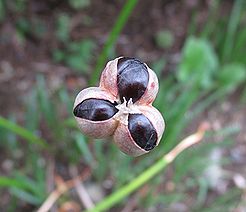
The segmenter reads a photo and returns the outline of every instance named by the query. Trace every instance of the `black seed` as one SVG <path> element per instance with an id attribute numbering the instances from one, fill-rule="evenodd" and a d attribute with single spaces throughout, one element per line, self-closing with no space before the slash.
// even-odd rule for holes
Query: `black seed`
<path id="1" fill-rule="evenodd" d="M 78 105 L 75 107 L 73 112 L 75 116 L 81 118 L 90 120 L 95 121 L 101 121 L 109 119 L 115 115 L 118 111 L 118 110 L 115 106 L 115 104 L 110 102 L 111 101 L 106 100 L 91 98 L 92 99 L 87 99 L 83 101 Z"/>
<path id="2" fill-rule="evenodd" d="M 133 103 L 140 99 L 141 97 L 144 93 L 147 87 L 149 79 L 149 76 L 147 68 L 143 63 L 136 59 L 124 57 L 120 59 L 119 60 L 117 66 L 118 71 L 117 76 L 117 82 L 120 99 L 122 101 L 123 101 L 123 97 L 125 97 L 127 101 L 132 97 Z"/>
<path id="3" fill-rule="evenodd" d="M 128 128 L 130 132 L 132 137 L 137 144 L 142 148 L 147 151 L 151 150 L 152 149 L 156 146 L 157 138 L 157 133 L 151 122 L 150 122 L 148 118 L 141 114 L 129 114 L 128 121 Z"/>

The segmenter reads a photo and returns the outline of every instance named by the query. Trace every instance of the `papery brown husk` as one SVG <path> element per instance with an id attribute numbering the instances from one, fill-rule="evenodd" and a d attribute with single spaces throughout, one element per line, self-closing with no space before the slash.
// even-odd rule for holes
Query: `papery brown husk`
<path id="1" fill-rule="evenodd" d="M 117 128 L 114 133 L 114 141 L 116 144 L 120 149 L 120 150 L 129 155 L 134 156 L 139 156 L 150 152 L 143 149 L 139 146 L 137 144 L 132 137 L 127 125 L 121 122 L 120 122 Z M 157 133 L 157 139 L 156 146 L 158 145 L 161 139 L 162 135 L 164 131 L 165 125 L 163 117 L 157 109 L 150 105 L 148 106 L 139 106 L 138 109 L 140 110 L 143 115 L 147 117 L 154 127 Z"/>
<path id="2" fill-rule="evenodd" d="M 131 135 L 127 125 L 124 124 L 120 122 L 117 128 L 114 133 L 113 137 L 114 141 L 121 151 L 128 155 L 135 156 L 135 157 L 138 156 L 142 155 L 148 152 L 143 149 L 136 144 Z"/>
<path id="3" fill-rule="evenodd" d="M 118 72 L 117 68 L 118 60 L 123 57 L 119 57 L 109 62 L 108 62 L 106 66 L 101 75 L 99 88 L 100 87 L 103 89 L 108 90 L 111 94 L 119 99 L 118 89 L 117 82 L 117 72 Z M 152 103 L 156 97 L 159 87 L 158 79 L 155 73 L 145 64 L 146 68 L 147 67 L 149 78 L 148 84 L 146 89 L 144 93 L 141 97 L 135 104 L 141 105 L 142 104 L 147 105 Z"/>
<path id="4" fill-rule="evenodd" d="M 107 120 L 101 121 L 93 121 L 77 117 L 75 117 L 76 120 L 81 131 L 86 135 L 95 138 L 105 138 L 111 136 L 114 132 L 117 126 L 117 122 L 113 117 Z M 113 103 L 116 99 L 114 99 L 116 98 L 106 91 L 101 89 L 102 88 L 95 87 L 91 87 L 83 90 L 77 95 L 74 105 L 74 108 L 84 100 L 86 99 L 93 98 L 107 100 Z"/>

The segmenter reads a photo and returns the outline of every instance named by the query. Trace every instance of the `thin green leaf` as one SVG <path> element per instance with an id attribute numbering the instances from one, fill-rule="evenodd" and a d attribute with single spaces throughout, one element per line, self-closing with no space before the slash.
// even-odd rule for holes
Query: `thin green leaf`
<path id="1" fill-rule="evenodd" d="M 224 61 L 228 60 L 229 57 L 233 47 L 235 40 L 236 31 L 237 31 L 240 22 L 240 18 L 243 7 L 244 0 L 236 0 L 234 3 L 234 4 L 230 17 L 227 30 L 226 37 L 223 50 L 222 59 Z"/>
<path id="2" fill-rule="evenodd" d="M 88 164 L 90 165 L 91 164 L 94 162 L 94 159 L 86 142 L 85 138 L 82 134 L 76 133 L 75 136 L 76 145 L 87 163 Z"/>
<path id="3" fill-rule="evenodd" d="M 168 163 L 168 161 L 162 158 L 151 167 L 145 171 L 140 175 L 130 182 L 125 186 L 115 192 L 98 204 L 97 203 L 96 207 L 87 211 L 95 211 L 93 212 L 100 211 L 104 211 L 110 208 L 121 200 L 128 196 L 128 195 L 134 191 L 153 177 L 158 173 L 165 168 Z"/>
<path id="4" fill-rule="evenodd" d="M 235 90 L 246 78 L 246 68 L 241 64 L 236 63 L 232 63 L 230 64 L 224 65 L 221 69 L 217 77 L 218 83 L 218 85 L 228 91 L 228 93 Z"/>
<path id="5" fill-rule="evenodd" d="M 147 182 L 154 177 L 159 173 L 164 170 L 166 166 L 172 162 L 177 156 L 187 148 L 201 140 L 205 131 L 198 131 L 196 134 L 183 140 L 180 145 L 176 147 L 176 148 L 166 155 L 162 157 L 146 170 L 142 172 L 142 173 L 120 189 L 113 193 L 105 199 L 103 200 L 95 206 L 96 207 L 89 210 L 90 211 L 104 211 L 110 208 L 125 198 L 145 183 Z"/>
<path id="6" fill-rule="evenodd" d="M 40 109 L 44 116 L 49 126 L 55 128 L 53 127 L 57 126 L 56 118 L 56 114 L 54 110 L 53 106 L 49 98 L 48 91 L 47 93 L 47 88 L 44 77 L 42 75 L 38 75 L 37 78 L 37 92 L 39 99 L 39 101 Z"/>
<path id="7" fill-rule="evenodd" d="M 16 188 L 13 188 L 9 191 L 11 191 L 11 193 L 20 199 L 21 199 L 29 203 L 36 205 L 38 205 L 42 203 L 43 199 L 39 198 L 39 197 L 32 194 L 33 193 L 28 193 L 27 191 Z"/>
<path id="8" fill-rule="evenodd" d="M 199 85 L 200 88 L 206 89 L 210 88 L 213 83 L 213 77 L 218 66 L 218 59 L 216 54 L 210 42 L 204 39 L 200 39 L 192 37 L 190 37 L 186 42 L 184 47 L 182 51 L 182 59 L 177 72 L 177 77 L 179 81 L 185 84 L 191 84 L 191 83 Z"/>
<path id="9" fill-rule="evenodd" d="M 65 127 L 68 127 L 78 129 L 77 123 L 76 122 L 74 118 L 69 118 L 67 119 L 63 122 L 63 123 Z"/>
<path id="10" fill-rule="evenodd" d="M 139 0 L 127 0 L 127 1 L 121 11 L 113 27 L 111 32 L 103 49 L 101 53 L 98 58 L 94 73 L 91 76 L 89 83 L 91 85 L 95 85 L 99 78 L 100 73 L 102 70 L 106 62 L 107 58 L 119 35 L 126 23 L 129 17 L 132 12 L 138 1 Z"/>
<path id="11" fill-rule="evenodd" d="M 0 187 L 6 187 L 8 188 L 13 187 L 22 189 L 26 189 L 27 187 L 27 185 L 21 181 L 20 181 L 17 179 L 8 177 L 0 176 Z"/>
<path id="12" fill-rule="evenodd" d="M 12 132 L 18 135 L 29 142 L 29 143 L 33 144 L 37 144 L 43 147 L 47 147 L 47 145 L 46 141 L 41 138 L 37 137 L 36 135 L 22 127 L 6 119 L 1 116 L 0 117 L 0 127 L 4 128 L 11 131 Z"/>

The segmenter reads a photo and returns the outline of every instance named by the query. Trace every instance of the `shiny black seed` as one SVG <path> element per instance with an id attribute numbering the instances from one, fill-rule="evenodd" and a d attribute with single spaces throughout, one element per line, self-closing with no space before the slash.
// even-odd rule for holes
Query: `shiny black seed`
<path id="1" fill-rule="evenodd" d="M 146 66 L 145 64 L 136 59 L 124 57 L 120 59 L 119 60 L 117 66 L 118 71 L 117 76 L 117 82 L 120 99 L 123 103 L 123 97 L 125 97 L 127 101 L 132 97 L 133 103 L 140 99 L 141 97 L 144 93 L 147 87 L 149 79 L 149 76 L 148 71 Z"/>
<path id="2" fill-rule="evenodd" d="M 151 122 L 150 122 L 148 118 L 141 114 L 129 114 L 128 121 L 128 128 L 132 137 L 137 144 L 139 146 L 143 149 L 147 151 L 151 150 L 152 149 L 156 146 L 157 138 L 157 133 Z"/>
<path id="3" fill-rule="evenodd" d="M 74 116 L 81 118 L 90 120 L 95 121 L 101 121 L 109 119 L 115 115 L 118 111 L 118 110 L 115 106 L 115 104 L 110 102 L 111 101 L 106 100 L 91 98 L 92 99 L 87 99 L 83 101 L 78 105 L 75 107 L 73 112 Z"/>

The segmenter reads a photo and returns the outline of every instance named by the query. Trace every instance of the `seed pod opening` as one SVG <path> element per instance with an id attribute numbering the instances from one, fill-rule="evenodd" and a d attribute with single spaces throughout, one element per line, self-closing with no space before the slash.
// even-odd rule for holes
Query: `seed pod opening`
<path id="1" fill-rule="evenodd" d="M 146 91 L 149 79 L 149 76 L 147 68 L 144 63 L 143 63 L 136 59 L 124 57 L 118 60 L 117 69 L 117 80 L 118 92 L 121 102 L 123 102 L 123 97 L 125 97 L 127 101 L 131 98 L 132 98 L 133 103 L 140 99 L 145 92 Z"/>
<path id="2" fill-rule="evenodd" d="M 157 142 L 157 133 L 154 127 L 147 117 L 141 114 L 129 114 L 128 121 L 128 128 L 133 139 L 137 144 L 139 146 L 143 149 L 147 151 L 149 151 L 155 147 Z"/>
<path id="3" fill-rule="evenodd" d="M 158 83 L 158 79 L 156 75 L 147 65 L 148 64 L 143 63 L 137 59 L 126 57 L 120 57 L 108 62 L 106 66 L 101 75 L 100 82 L 100 87 L 108 91 L 120 101 L 123 102 L 123 96 L 128 101 L 131 97 L 134 104 L 141 105 L 147 105 L 152 104 L 157 94 L 159 87 Z"/>
<path id="4" fill-rule="evenodd" d="M 106 120 L 114 116 L 118 111 L 118 110 L 115 106 L 115 104 L 107 100 L 91 98 L 92 99 L 86 99 L 79 104 L 75 107 L 73 112 L 75 116 L 81 118 L 90 120 L 95 121 L 101 121 Z"/>
<path id="5" fill-rule="evenodd" d="M 117 122 L 114 118 L 114 115 L 117 114 L 118 110 L 115 106 L 115 99 L 112 95 L 105 91 L 97 87 L 90 87 L 92 88 L 87 88 L 81 91 L 77 96 L 74 104 L 74 108 L 73 112 L 76 120 L 80 129 L 85 135 L 96 138 L 105 138 L 111 136 L 114 132 L 117 126 Z"/>
<path id="6" fill-rule="evenodd" d="M 127 120 L 127 124 L 120 122 L 117 127 L 114 133 L 114 141 L 121 150 L 125 153 L 132 156 L 139 156 L 147 153 L 153 149 L 154 147 L 158 145 L 161 139 L 165 126 L 164 120 L 159 111 L 150 105 L 146 106 L 141 106 L 137 106 L 140 113 L 132 113 L 128 114 Z"/>

